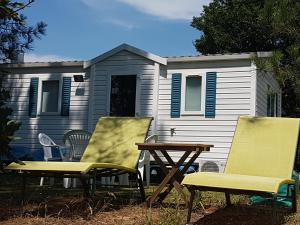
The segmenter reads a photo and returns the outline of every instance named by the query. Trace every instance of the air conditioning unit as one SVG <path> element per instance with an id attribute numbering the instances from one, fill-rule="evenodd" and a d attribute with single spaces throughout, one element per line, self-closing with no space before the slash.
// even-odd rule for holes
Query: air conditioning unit
<path id="1" fill-rule="evenodd" d="M 199 172 L 218 172 L 223 173 L 225 168 L 226 162 L 227 161 L 215 160 L 205 160 L 203 159 L 199 161 Z"/>

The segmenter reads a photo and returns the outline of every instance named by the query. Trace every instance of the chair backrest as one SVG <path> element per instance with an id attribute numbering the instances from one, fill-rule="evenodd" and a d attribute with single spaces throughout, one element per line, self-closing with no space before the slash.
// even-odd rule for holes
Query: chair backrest
<path id="1" fill-rule="evenodd" d="M 109 163 L 111 163 L 135 169 L 137 168 L 138 161 L 140 154 L 140 152 L 135 144 L 136 143 L 141 143 L 145 141 L 152 119 L 153 118 L 144 118 L 112 117 L 103 117 L 99 119 L 99 120 L 94 131 L 87 147 L 81 159 L 82 162 Z"/>
<path id="2" fill-rule="evenodd" d="M 70 146 L 71 156 L 72 160 L 80 160 L 83 154 L 83 153 L 87 146 L 89 142 L 90 136 L 91 138 L 91 133 L 87 131 L 83 130 L 71 130 L 64 135 L 63 140 L 64 144 L 68 146 Z"/>
<path id="3" fill-rule="evenodd" d="M 286 118 L 256 117 L 240 117 L 236 129 L 230 152 L 225 170 L 225 173 L 230 173 L 257 176 L 275 177 L 282 178 L 291 178 L 294 163 L 298 140 L 300 119 Z"/>
<path id="4" fill-rule="evenodd" d="M 51 146 L 52 146 L 56 145 L 54 141 L 47 135 L 43 133 L 39 133 L 38 138 L 40 143 L 43 147 L 44 155 L 44 159 L 46 160 L 50 158 L 52 158 L 52 150 Z"/>

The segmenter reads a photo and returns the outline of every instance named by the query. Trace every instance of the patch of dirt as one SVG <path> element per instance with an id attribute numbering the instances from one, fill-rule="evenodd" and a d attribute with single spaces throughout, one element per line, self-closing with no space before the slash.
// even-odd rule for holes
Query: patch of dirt
<path id="1" fill-rule="evenodd" d="M 147 210 L 143 204 L 117 204 L 110 200 L 104 200 L 87 201 L 82 198 L 68 197 L 61 197 L 42 202 L 31 202 L 27 203 L 22 207 L 13 200 L 9 200 L 1 201 L 0 208 L 0 225 L 38 225 L 42 224 L 47 225 L 70 225 L 68 224 L 81 225 L 91 224 L 100 225 L 174 225 L 185 224 L 186 214 L 186 209 L 185 205 L 177 206 L 174 204 L 159 206 Z M 205 205 L 205 211 L 200 208 L 194 211 L 192 215 L 192 220 L 195 225 L 267 225 L 272 223 L 272 215 L 270 207 L 255 207 L 244 204 L 234 204 L 232 207 L 226 208 L 222 206 L 214 205 Z M 281 211 L 276 214 L 276 224 L 295 225 L 300 223 L 300 212 L 294 215 L 285 213 L 287 211 Z"/>

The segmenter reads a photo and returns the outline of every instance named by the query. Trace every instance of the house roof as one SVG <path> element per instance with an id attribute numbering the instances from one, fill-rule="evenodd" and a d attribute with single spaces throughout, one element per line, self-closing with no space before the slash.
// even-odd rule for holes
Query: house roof
<path id="1" fill-rule="evenodd" d="M 0 68 L 7 68 L 5 69 L 14 68 L 14 69 L 21 68 L 37 68 L 56 67 L 83 67 L 84 61 L 58 61 L 56 62 L 34 62 L 16 63 L 8 63 L 0 64 Z"/>
<path id="2" fill-rule="evenodd" d="M 166 65 L 167 63 L 167 59 L 153 54 L 137 48 L 130 45 L 124 43 L 113 49 L 90 60 L 84 62 L 84 68 L 86 68 L 94 64 L 104 60 L 109 57 L 121 51 L 125 50 L 141 56 L 153 61 L 157 62 L 161 64 Z"/>
<path id="3" fill-rule="evenodd" d="M 266 58 L 271 56 L 273 54 L 270 52 L 259 52 L 255 53 L 242 53 L 222 54 L 212 54 L 208 55 L 188 56 L 179 56 L 167 57 L 167 61 L 168 63 L 177 62 L 183 62 L 202 61 L 222 61 L 233 60 L 250 59 L 256 55 L 260 58 Z"/>
<path id="4" fill-rule="evenodd" d="M 167 65 L 167 63 L 177 63 L 192 62 L 218 61 L 239 60 L 252 59 L 253 56 L 256 55 L 261 58 L 269 57 L 273 54 L 270 52 L 244 53 L 220 54 L 203 55 L 193 56 L 181 56 L 161 57 L 132 46 L 124 43 L 115 48 L 100 55 L 90 60 L 86 61 L 68 61 L 46 62 L 36 62 L 14 63 L 8 63 L 0 64 L 0 68 L 12 69 L 27 68 L 36 68 L 59 67 L 81 67 L 81 69 L 85 69 L 96 63 L 100 62 L 117 53 L 124 50 L 128 51 L 163 65 Z"/>

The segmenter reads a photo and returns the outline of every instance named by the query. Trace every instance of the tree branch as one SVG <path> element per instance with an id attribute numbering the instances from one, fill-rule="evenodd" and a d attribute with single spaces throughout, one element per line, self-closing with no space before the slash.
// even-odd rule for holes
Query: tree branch
<path id="1" fill-rule="evenodd" d="M 33 0 L 29 0 L 28 2 L 13 12 L 16 13 L 21 10 L 22 10 L 27 7 L 35 1 Z"/>

